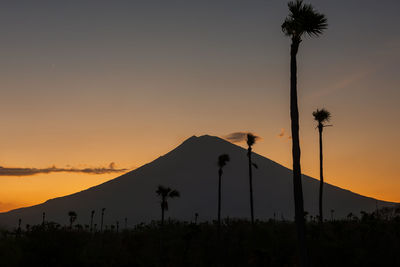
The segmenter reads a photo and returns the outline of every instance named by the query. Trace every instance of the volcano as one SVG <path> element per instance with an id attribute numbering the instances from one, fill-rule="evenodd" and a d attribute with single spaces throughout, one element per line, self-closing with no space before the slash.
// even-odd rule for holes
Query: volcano
<path id="1" fill-rule="evenodd" d="M 54 221 L 63 225 L 68 223 L 68 211 L 73 210 L 78 214 L 76 223 L 89 224 L 91 211 L 95 210 L 94 223 L 100 224 L 101 209 L 106 208 L 104 218 L 104 225 L 115 224 L 117 220 L 122 224 L 127 217 L 129 226 L 143 222 L 148 222 L 160 219 L 160 202 L 155 193 L 157 185 L 164 185 L 180 191 L 181 198 L 169 200 L 169 210 L 165 216 L 178 220 L 192 221 L 196 212 L 200 221 L 210 221 L 215 219 L 217 214 L 218 166 L 217 159 L 220 154 L 226 153 L 230 155 L 230 161 L 224 169 L 224 174 L 222 180 L 222 217 L 239 218 L 249 218 L 250 214 L 247 155 L 248 151 L 221 138 L 205 135 L 199 137 L 193 136 L 168 153 L 145 165 L 102 184 L 77 193 L 49 200 L 41 204 L 33 206 L 14 210 L 0 214 L 0 225 L 7 227 L 15 226 L 21 217 L 23 224 L 40 224 L 42 219 L 42 213 L 46 212 L 46 221 Z M 292 171 L 269 159 L 254 153 L 253 160 L 259 167 L 253 172 L 254 204 L 255 215 L 256 219 L 264 220 L 275 217 L 279 219 L 283 218 L 290 220 L 294 220 L 294 209 Z M 325 184 L 324 191 L 324 215 L 330 218 L 332 209 L 334 218 L 343 218 L 351 212 L 358 215 L 360 211 L 372 212 L 378 207 L 387 206 L 395 203 L 376 200 L 329 184 Z M 305 211 L 314 216 L 318 214 L 318 199 L 319 181 L 306 175 L 302 176 Z"/>

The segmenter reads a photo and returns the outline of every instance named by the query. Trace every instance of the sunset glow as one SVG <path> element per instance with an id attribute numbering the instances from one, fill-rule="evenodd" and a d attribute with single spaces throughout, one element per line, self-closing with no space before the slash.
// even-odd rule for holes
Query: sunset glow
<path id="1" fill-rule="evenodd" d="M 115 168 L 133 170 L 172 150 L 190 136 L 208 134 L 222 137 L 236 131 L 250 131 L 263 138 L 252 147 L 256 152 L 291 169 L 291 152 L 289 102 L 289 42 L 280 31 L 280 24 L 287 12 L 286 1 L 251 1 L 245 9 L 240 1 L 217 1 L 210 12 L 208 1 L 171 1 L 169 5 L 160 2 L 156 5 L 143 1 L 121 1 L 113 5 L 107 1 L 100 1 L 94 10 L 89 1 L 81 5 L 64 2 L 47 5 L 45 9 L 33 1 L 21 5 L 12 1 L 2 4 L 0 30 L 3 34 L 1 38 L 0 86 L 0 167 L 20 168 L 106 168 L 114 161 Z M 400 166 L 398 162 L 400 99 L 398 67 L 400 38 L 397 1 L 385 1 L 386 5 L 377 5 L 375 1 L 366 1 L 361 8 L 355 1 L 340 7 L 333 2 L 315 0 L 314 4 L 330 18 L 330 28 L 325 35 L 301 48 L 299 52 L 299 86 L 300 131 L 303 173 L 318 179 L 318 132 L 312 114 L 315 109 L 325 107 L 332 113 L 331 126 L 324 131 L 325 182 L 368 196 L 387 201 L 400 202 Z M 59 172 L 26 176 L 0 176 L 0 211 L 38 204 L 52 198 L 74 193 L 113 179 L 122 173 L 89 174 Z M 354 21 L 353 12 L 358 12 L 359 17 Z M 361 25 L 369 30 L 360 32 Z"/>

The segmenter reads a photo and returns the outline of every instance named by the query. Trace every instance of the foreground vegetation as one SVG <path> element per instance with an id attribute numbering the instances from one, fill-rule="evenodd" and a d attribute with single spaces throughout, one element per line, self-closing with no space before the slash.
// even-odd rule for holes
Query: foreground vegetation
<path id="1" fill-rule="evenodd" d="M 299 260 L 296 238 L 296 228 L 293 222 L 272 220 L 265 222 L 256 221 L 254 227 L 247 221 L 225 219 L 218 234 L 218 223 L 203 223 L 199 224 L 173 221 L 166 221 L 163 227 L 156 223 L 138 225 L 134 228 L 117 232 L 116 228 L 102 232 L 91 233 L 78 227 L 73 230 L 67 226 L 61 227 L 54 222 L 32 227 L 28 230 L 2 231 L 0 239 L 0 266 L 148 266 L 298 266 Z M 310 261 L 313 266 L 400 266 L 400 215 L 392 212 L 390 216 L 378 216 L 364 213 L 360 219 L 350 215 L 347 220 L 326 221 L 321 225 L 317 220 L 306 222 L 306 230 Z"/>

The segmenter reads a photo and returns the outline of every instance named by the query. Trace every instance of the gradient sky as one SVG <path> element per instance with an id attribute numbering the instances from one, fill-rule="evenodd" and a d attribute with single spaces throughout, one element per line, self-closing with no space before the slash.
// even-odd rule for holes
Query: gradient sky
<path id="1" fill-rule="evenodd" d="M 91 168 L 106 167 L 115 162 L 115 168 L 136 168 L 166 153 L 189 136 L 206 134 L 223 136 L 235 131 L 252 131 L 264 139 L 253 147 L 256 152 L 286 166 L 291 167 L 291 154 L 289 104 L 289 40 L 281 33 L 280 26 L 288 12 L 285 0 L 213 0 L 71 1 L 10 1 L 0 2 L 0 126 L 0 167 L 48 168 L 54 165 L 60 168 Z M 362 194 L 385 200 L 400 202 L 400 165 L 398 161 L 400 118 L 399 98 L 400 22 L 398 0 L 343 0 L 331 1 L 313 0 L 312 4 L 328 17 L 329 28 L 321 38 L 303 40 L 299 54 L 299 99 L 303 173 L 318 177 L 318 136 L 311 112 L 317 108 L 326 107 L 332 114 L 332 127 L 325 129 L 325 181 Z M 82 190 L 116 177 L 115 173 L 99 174 L 55 173 L 21 177 L 0 176 L 0 211 L 39 203 L 48 199 Z"/>

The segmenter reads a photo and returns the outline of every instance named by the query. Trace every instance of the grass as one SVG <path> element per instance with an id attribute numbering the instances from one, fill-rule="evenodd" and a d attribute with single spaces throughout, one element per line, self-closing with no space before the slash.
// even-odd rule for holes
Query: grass
<path id="1" fill-rule="evenodd" d="M 257 221 L 253 229 L 250 222 L 242 220 L 225 220 L 219 235 L 216 224 L 209 223 L 194 224 L 168 220 L 162 229 L 158 223 L 141 224 L 132 229 L 123 230 L 118 233 L 110 230 L 94 233 L 78 228 L 71 230 L 53 223 L 32 227 L 27 231 L 1 232 L 0 241 L 0 266 L 7 266 L 116 266 L 298 266 L 298 259 L 295 226 L 291 221 Z M 309 245 L 309 255 L 314 266 L 400 266 L 400 216 L 388 219 L 378 218 L 373 215 L 364 214 L 362 219 L 351 219 L 325 222 L 322 226 L 313 221 L 307 223 L 307 241 Z"/>

